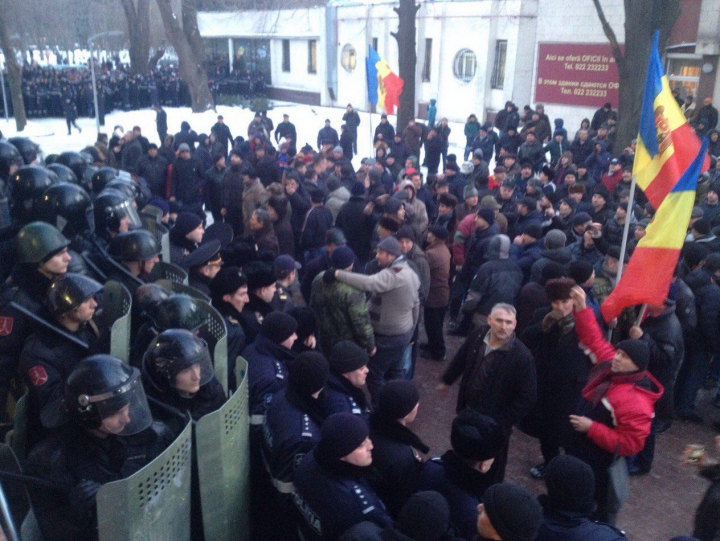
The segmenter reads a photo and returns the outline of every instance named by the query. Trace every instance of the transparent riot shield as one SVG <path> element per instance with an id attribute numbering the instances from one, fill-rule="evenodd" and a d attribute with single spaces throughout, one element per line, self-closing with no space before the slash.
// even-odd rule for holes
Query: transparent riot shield
<path id="1" fill-rule="evenodd" d="M 213 364 L 216 377 L 227 394 L 229 377 L 228 371 L 227 346 L 227 329 L 224 318 L 220 314 L 210 303 L 200 300 L 199 303 L 202 307 L 205 314 L 205 323 L 201 331 L 201 336 L 208 342 L 208 346 L 213 358 Z"/>
<path id="2" fill-rule="evenodd" d="M 169 231 L 167 227 L 160 223 L 157 227 L 157 231 L 155 235 L 161 248 L 161 260 L 164 262 L 170 262 L 170 250 Z"/>
<path id="3" fill-rule="evenodd" d="M 144 227 L 150 231 L 153 232 L 152 226 L 153 227 L 162 223 L 162 210 L 154 205 L 146 205 L 140 213 L 140 217 Z"/>
<path id="4" fill-rule="evenodd" d="M 132 297 L 128 289 L 120 282 L 108 280 L 103 287 L 101 304 L 102 310 L 98 318 L 101 323 L 111 329 L 110 354 L 127 363 L 130 357 L 130 322 L 132 303 Z"/>
<path id="5" fill-rule="evenodd" d="M 185 429 L 165 451 L 149 464 L 128 478 L 103 485 L 97 495 L 97 509 L 99 541 L 125 541 L 132 540 L 155 541 L 190 541 L 192 441 L 192 423 L 188 423 Z"/>
<path id="6" fill-rule="evenodd" d="M 186 294 L 195 299 L 204 301 L 209 303 L 211 299 L 206 295 L 204 293 L 193 287 L 185 284 L 165 279 L 156 280 L 155 283 L 174 293 Z"/>
<path id="7" fill-rule="evenodd" d="M 249 536 L 249 414 L 247 364 L 243 358 L 237 358 L 237 369 L 238 389 L 220 409 L 204 416 L 196 423 L 194 440 L 198 468 L 204 535 L 206 540 L 221 541 L 247 541 Z"/>
<path id="8" fill-rule="evenodd" d="M 27 391 L 16 403 L 14 420 L 13 425 L 13 429 L 9 436 L 9 441 L 10 447 L 20 463 L 23 464 L 27 456 L 27 440 L 28 422 L 27 418 L 28 402 L 28 396 Z"/>
<path id="9" fill-rule="evenodd" d="M 148 281 L 151 282 L 155 282 L 158 280 L 163 279 L 179 283 L 188 284 L 188 273 L 182 268 L 166 261 L 162 261 L 155 264 Z"/>

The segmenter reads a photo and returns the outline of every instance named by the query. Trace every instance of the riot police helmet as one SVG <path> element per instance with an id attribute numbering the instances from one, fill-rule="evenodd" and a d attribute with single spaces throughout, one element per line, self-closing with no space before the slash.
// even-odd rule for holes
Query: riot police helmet
<path id="1" fill-rule="evenodd" d="M 104 190 L 108 183 L 118 177 L 118 170 L 112 167 L 106 166 L 99 168 L 93 175 L 91 180 L 93 193 L 98 194 Z"/>
<path id="2" fill-rule="evenodd" d="M 91 278 L 78 274 L 69 272 L 64 275 L 58 277 L 53 280 L 48 290 L 47 303 L 50 312 L 54 317 L 58 318 L 69 313 L 78 308 L 88 299 L 95 296 L 98 292 L 102 290 L 102 285 Z"/>
<path id="3" fill-rule="evenodd" d="M 45 158 L 45 165 L 47 166 L 56 163 L 59 156 L 59 154 L 53 153 L 48 155 Z"/>
<path id="4" fill-rule="evenodd" d="M 200 304 L 196 299 L 184 294 L 172 294 L 169 298 L 161 302 L 156 310 L 156 314 L 153 320 L 155 328 L 161 331 L 176 328 L 180 328 L 192 331 L 196 331 L 205 324 L 206 316 Z"/>
<path id="5" fill-rule="evenodd" d="M 162 332 L 152 341 L 144 357 L 143 368 L 150 381 L 163 391 L 174 389 L 183 394 L 192 395 L 198 392 L 202 386 L 211 381 L 214 374 L 211 356 L 207 342 L 190 331 L 183 329 L 170 329 Z"/>
<path id="6" fill-rule="evenodd" d="M 56 175 L 43 167 L 38 165 L 26 165 L 21 167 L 10 177 L 11 201 L 11 214 L 14 219 L 20 223 L 28 223 L 36 218 L 36 212 L 35 205 L 47 188 L 53 185 L 57 179 Z"/>
<path id="7" fill-rule="evenodd" d="M 64 182 L 74 184 L 78 184 L 78 180 L 74 172 L 70 168 L 65 165 L 58 163 L 52 163 L 48 164 L 46 163 L 46 168 L 56 174 L 59 182 Z"/>
<path id="8" fill-rule="evenodd" d="M 67 166 L 73 171 L 78 179 L 83 178 L 85 170 L 88 165 L 87 161 L 79 152 L 67 151 L 62 153 L 57 157 L 57 162 Z"/>
<path id="9" fill-rule="evenodd" d="M 128 200 L 134 203 L 136 202 L 139 195 L 139 186 L 132 181 L 117 177 L 112 179 L 106 184 L 105 188 L 110 189 L 114 189 L 124 194 Z"/>
<path id="10" fill-rule="evenodd" d="M 36 204 L 36 215 L 38 219 L 56 226 L 61 233 L 71 239 L 80 235 L 93 234 L 95 227 L 93 204 L 90 197 L 84 189 L 76 184 L 61 183 L 48 187 Z"/>
<path id="11" fill-rule="evenodd" d="M 8 139 L 8 142 L 15 146 L 23 159 L 24 164 L 28 165 L 39 162 L 40 152 L 40 148 L 38 144 L 26 137 L 13 137 Z"/>
<path id="12" fill-rule="evenodd" d="M 132 305 L 132 318 L 140 318 L 145 317 L 155 319 L 157 309 L 162 301 L 166 300 L 170 296 L 170 292 L 160 285 L 153 283 L 139 285 L 135 292 Z"/>
<path id="13" fill-rule="evenodd" d="M 134 229 L 142 227 L 142 223 L 136 209 L 121 192 L 111 189 L 104 189 L 96 198 L 94 202 L 94 210 L 96 233 L 102 237 L 108 240 L 115 234 L 119 233 L 124 228 L 123 224 L 126 224 L 127 229 Z"/>
<path id="14" fill-rule="evenodd" d="M 67 273 L 73 273 L 83 275 L 88 275 L 88 269 L 85 261 L 79 253 L 73 250 L 69 249 L 68 252 L 71 258 L 70 262 L 68 264 Z"/>
<path id="15" fill-rule="evenodd" d="M 99 168 L 92 164 L 86 167 L 84 174 L 82 178 L 78 179 L 78 184 L 89 193 L 93 193 L 92 182 L 92 178 Z"/>
<path id="16" fill-rule="evenodd" d="M 149 231 L 143 230 L 135 230 L 118 235 L 110 241 L 108 248 L 108 252 L 116 261 L 146 261 L 160 255 L 161 250 L 156 238 Z"/>
<path id="17" fill-rule="evenodd" d="M 24 161 L 21 155 L 15 146 L 7 142 L 0 142 L 0 179 L 7 182 L 10 176 L 20 167 L 24 165 Z"/>
<path id="18" fill-rule="evenodd" d="M 68 246 L 70 242 L 58 229 L 51 225 L 44 222 L 33 222 L 26 225 L 21 229 L 16 237 L 16 255 L 18 263 L 30 264 L 41 264 L 47 260 L 60 252 Z"/>

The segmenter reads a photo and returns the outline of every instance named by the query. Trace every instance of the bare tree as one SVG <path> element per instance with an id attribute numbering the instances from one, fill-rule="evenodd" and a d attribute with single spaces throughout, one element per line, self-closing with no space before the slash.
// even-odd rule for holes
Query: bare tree
<path id="1" fill-rule="evenodd" d="M 22 65 L 18 63 L 15 50 L 11 41 L 7 24 L 7 18 L 10 14 L 5 0 L 0 0 L 0 47 L 4 54 L 10 89 L 11 98 L 13 109 L 13 115 L 15 119 L 17 132 L 22 132 L 27 124 L 27 119 L 22 92 Z"/>
<path id="2" fill-rule="evenodd" d="M 399 76 L 404 81 L 403 90 L 399 100 L 397 120 L 397 132 L 401 133 L 407 125 L 410 119 L 414 119 L 416 113 L 415 88 L 417 57 L 416 52 L 416 15 L 421 6 L 413 0 L 399 0 L 399 7 L 392 8 L 398 15 L 398 31 L 390 33 L 398 42 Z"/>
<path id="3" fill-rule="evenodd" d="M 167 37 L 173 45 L 179 61 L 179 68 L 183 81 L 187 84 L 191 95 L 193 112 L 201 112 L 213 108 L 213 99 L 208 87 L 208 79 L 203 65 L 204 53 L 204 47 L 200 39 L 197 24 L 197 12 L 195 7 L 194 0 L 182 0 L 182 6 L 183 12 L 179 18 L 175 12 L 171 0 L 156 0 L 161 14 Z M 181 18 L 183 22 L 183 27 L 179 26 Z"/>
<path id="4" fill-rule="evenodd" d="M 126 16 L 129 41 L 130 68 L 132 73 L 138 75 L 146 75 L 148 68 L 148 62 L 150 50 L 150 0 L 121 0 L 122 6 Z"/>
<path id="5" fill-rule="evenodd" d="M 616 154 L 620 154 L 637 134 L 648 60 L 652 43 L 653 34 L 656 29 L 660 30 L 660 50 L 664 49 L 674 24 L 680 13 L 679 0 L 624 0 L 625 8 L 625 42 L 623 51 L 612 27 L 608 22 L 601 4 L 599 0 L 592 0 L 606 36 L 610 43 L 619 73 L 619 102 L 617 135 L 614 147 Z"/>

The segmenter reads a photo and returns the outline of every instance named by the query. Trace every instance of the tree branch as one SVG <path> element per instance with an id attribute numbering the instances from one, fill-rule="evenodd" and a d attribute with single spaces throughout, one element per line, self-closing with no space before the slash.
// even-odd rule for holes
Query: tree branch
<path id="1" fill-rule="evenodd" d="M 605 17 L 604 11 L 600 3 L 600 0 L 593 0 L 593 1 L 604 32 L 609 41 L 619 69 L 624 63 L 624 57 L 615 33 Z"/>
<path id="2" fill-rule="evenodd" d="M 399 16 L 400 14 L 399 8 L 398 7 L 394 7 L 392 8 L 395 13 Z"/>

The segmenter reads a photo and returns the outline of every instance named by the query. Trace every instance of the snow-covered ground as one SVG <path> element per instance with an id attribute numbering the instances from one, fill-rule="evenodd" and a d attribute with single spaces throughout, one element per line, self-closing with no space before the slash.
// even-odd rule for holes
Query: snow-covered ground
<path id="1" fill-rule="evenodd" d="M 79 133 L 73 128 L 72 135 L 68 135 L 64 118 L 32 119 L 22 133 L 18 134 L 15 129 L 15 123 L 12 117 L 8 123 L 0 118 L 0 129 L 5 137 L 20 135 L 29 137 L 41 146 L 44 155 L 71 150 L 79 151 L 86 146 L 94 144 L 97 134 L 94 118 L 80 118 L 77 122 L 83 131 Z M 325 118 L 330 119 L 334 128 L 339 132 L 345 109 L 281 103 L 276 103 L 274 108 L 267 113 L 276 125 L 282 121 L 282 114 L 290 114 L 290 121 L 295 124 L 298 134 L 298 149 L 306 143 L 316 148 L 317 132 L 323 127 Z M 211 127 L 216 121 L 217 114 L 222 114 L 233 135 L 247 136 L 247 128 L 254 115 L 254 111 L 230 106 L 219 106 L 216 113 L 211 110 L 194 115 L 189 108 L 167 108 L 169 133 L 173 134 L 179 131 L 181 122 L 186 119 L 197 133 L 209 133 Z M 126 131 L 140 125 L 143 135 L 151 141 L 160 144 L 155 125 L 155 113 L 149 109 L 128 112 L 116 111 L 106 116 L 103 132 L 111 136 L 114 126 L 121 125 Z M 373 156 L 372 139 L 375 128 L 380 121 L 380 115 L 363 112 L 359 112 L 361 119 L 358 135 L 358 156 L 354 161 L 358 167 L 360 157 Z M 463 133 L 464 125 L 451 122 L 450 153 L 456 153 L 461 164 L 465 140 Z M 394 124 L 397 118 L 390 116 L 389 121 Z"/>

